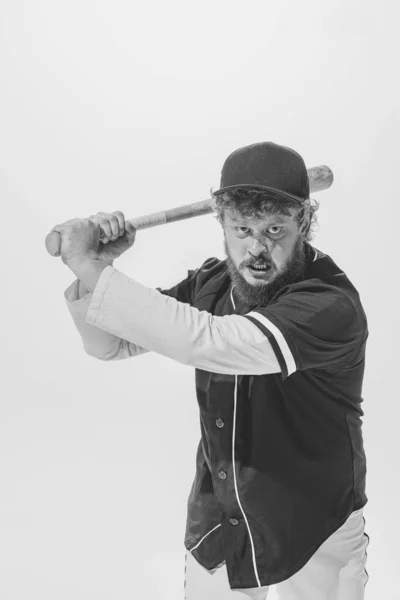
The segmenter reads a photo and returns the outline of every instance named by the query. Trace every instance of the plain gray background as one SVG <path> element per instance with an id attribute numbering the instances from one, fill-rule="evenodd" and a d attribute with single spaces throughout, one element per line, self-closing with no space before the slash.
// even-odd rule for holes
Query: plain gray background
<path id="1" fill-rule="evenodd" d="M 320 192 L 319 228 L 312 244 L 332 256 L 358 288 L 369 320 L 370 334 L 364 390 L 364 437 L 368 463 L 366 522 L 369 536 L 367 598 L 398 599 L 399 484 L 398 479 L 398 245 L 398 87 L 396 3 L 385 0 L 378 3 L 281 0 L 273 3 L 218 0 L 153 2 L 68 0 L 2 0 L 0 5 L 1 69 L 0 193 L 2 210 L 1 310 L 0 501 L 0 596 L 2 600 L 102 600 L 144 597 L 173 600 L 183 597 L 184 535 L 187 496 L 192 482 L 199 429 L 193 370 L 153 353 L 118 363 L 103 363 L 87 356 L 66 308 L 63 293 L 74 277 L 60 260 L 46 255 L 43 238 L 56 223 L 102 211 L 122 210 L 128 218 L 208 198 L 210 186 L 218 187 L 221 166 L 232 149 L 265 139 L 290 146 L 302 154 L 308 167 L 326 163 L 334 170 L 335 182 L 330 191 Z M 140 232 L 135 247 L 114 265 L 125 274 L 151 287 L 174 285 L 211 255 L 224 258 L 220 225 L 209 215 Z"/>

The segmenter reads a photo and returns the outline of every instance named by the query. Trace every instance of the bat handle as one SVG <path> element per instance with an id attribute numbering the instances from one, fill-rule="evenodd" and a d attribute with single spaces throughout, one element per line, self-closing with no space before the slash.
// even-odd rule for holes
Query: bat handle
<path id="1" fill-rule="evenodd" d="M 61 248 L 61 238 L 60 234 L 56 231 L 52 231 L 45 237 L 45 244 L 47 251 L 51 256 L 56 257 L 60 256 Z M 102 239 L 103 235 L 102 229 L 100 235 L 100 239 Z"/>
<path id="2" fill-rule="evenodd" d="M 46 250 L 51 256 L 56 257 L 60 256 L 61 248 L 61 237 L 59 233 L 53 230 L 46 236 L 45 241 Z M 100 234 L 100 241 L 103 236 L 103 232 L 101 229 Z"/>

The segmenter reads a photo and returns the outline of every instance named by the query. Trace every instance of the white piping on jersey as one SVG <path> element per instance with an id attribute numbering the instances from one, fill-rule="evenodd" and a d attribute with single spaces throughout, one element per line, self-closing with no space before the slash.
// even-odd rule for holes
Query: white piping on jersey
<path id="1" fill-rule="evenodd" d="M 314 262 L 319 258 L 317 250 L 314 248 L 315 254 L 315 258 L 314 256 L 313 262 Z"/>
<path id="2" fill-rule="evenodd" d="M 236 424 L 237 402 L 237 375 L 235 375 L 234 407 L 233 423 L 232 442 L 232 459 L 233 465 L 234 485 L 238 504 L 243 515 L 247 528 L 251 544 L 253 565 L 258 587 L 262 587 L 260 581 L 257 568 L 254 543 L 248 521 L 240 500 L 238 491 L 237 482 L 235 460 L 235 444 Z M 231 298 L 234 309 L 236 309 L 233 297 L 232 288 L 231 290 Z"/>
<path id="3" fill-rule="evenodd" d="M 279 329 L 266 317 L 257 312 L 250 312 L 245 316 L 250 316 L 258 320 L 262 324 L 273 334 L 275 339 L 279 346 L 285 361 L 288 373 L 288 376 L 296 371 L 296 364 L 292 353 L 283 335 Z"/>
<path id="4" fill-rule="evenodd" d="M 203 541 L 206 537 L 218 528 L 221 527 L 221 524 L 219 524 L 211 530 L 201 538 L 201 540 L 190 550 L 191 554 Z"/>

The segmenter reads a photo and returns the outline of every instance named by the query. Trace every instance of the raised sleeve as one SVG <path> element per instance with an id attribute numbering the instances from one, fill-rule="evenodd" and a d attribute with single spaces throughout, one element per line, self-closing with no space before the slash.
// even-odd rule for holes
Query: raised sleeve
<path id="1" fill-rule="evenodd" d="M 269 341 L 262 332 L 247 319 L 240 315 L 215 316 L 204 310 L 200 310 L 186 302 L 180 302 L 175 298 L 162 294 L 156 289 L 149 288 L 126 276 L 112 267 L 107 267 L 99 278 L 86 314 L 86 323 L 123 338 L 186 365 L 221 374 L 247 374 L 256 375 L 280 372 L 280 367 Z"/>

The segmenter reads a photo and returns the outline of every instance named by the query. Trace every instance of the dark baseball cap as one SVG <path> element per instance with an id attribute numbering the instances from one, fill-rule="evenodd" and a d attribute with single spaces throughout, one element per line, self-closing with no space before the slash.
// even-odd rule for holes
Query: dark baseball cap
<path id="1" fill-rule="evenodd" d="M 308 173 L 303 159 L 298 153 L 287 147 L 270 142 L 261 142 L 240 148 L 231 153 L 226 160 L 222 169 L 220 187 L 214 194 L 219 195 L 226 191 L 238 189 L 258 189 L 270 191 L 283 197 L 299 200 L 308 199 L 310 191 Z"/>

